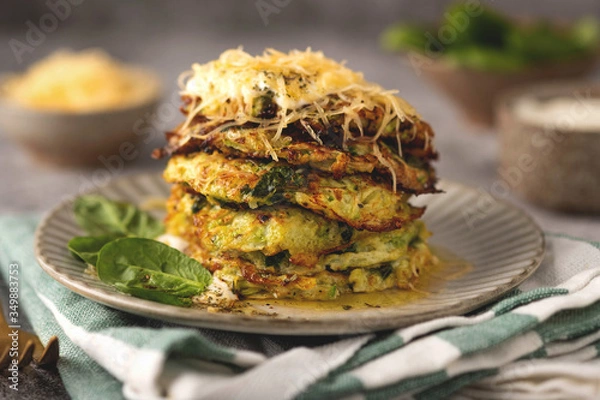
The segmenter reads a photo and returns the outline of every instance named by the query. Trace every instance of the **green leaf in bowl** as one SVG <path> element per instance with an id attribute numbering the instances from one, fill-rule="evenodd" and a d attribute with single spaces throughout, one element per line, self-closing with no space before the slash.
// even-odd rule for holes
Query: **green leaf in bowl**
<path id="1" fill-rule="evenodd" d="M 413 50 L 431 56 L 431 51 L 435 51 L 444 60 L 455 66 L 484 71 L 503 72 L 515 72 L 531 66 L 576 59 L 597 52 L 600 47 L 600 24 L 596 18 L 590 17 L 584 18 L 569 27 L 547 20 L 539 20 L 529 23 L 513 19 L 489 7 L 460 2 L 452 4 L 447 8 L 437 27 L 419 27 L 414 25 L 398 24 L 386 29 L 381 38 L 382 48 L 393 51 L 402 51 Z"/>
<path id="2" fill-rule="evenodd" d="M 390 27 L 384 31 L 380 38 L 382 47 L 387 50 L 392 51 L 406 51 L 413 50 L 423 53 L 426 49 L 427 44 L 426 29 L 419 26 L 403 24 L 399 24 Z"/>
<path id="3" fill-rule="evenodd" d="M 475 14 L 469 9 L 473 6 L 462 2 L 449 7 L 444 15 L 443 25 L 445 25 L 456 33 L 456 36 L 452 42 L 447 44 L 448 49 L 460 48 L 476 46 L 484 48 L 502 48 L 505 43 L 505 39 L 507 35 L 512 29 L 513 25 L 509 19 L 503 15 L 487 7 L 485 7 Z"/>
<path id="4" fill-rule="evenodd" d="M 544 22 L 539 22 L 532 25 L 522 27 L 511 34 L 509 38 L 507 52 L 511 52 L 515 54 L 519 54 L 530 64 L 552 61 L 558 61 L 571 58 L 581 53 L 581 49 L 577 45 L 570 36 L 569 32 L 560 30 L 548 23 Z"/>
<path id="5" fill-rule="evenodd" d="M 479 70 L 506 72 L 518 71 L 526 65 L 526 61 L 518 54 L 509 53 L 500 50 L 483 48 L 481 47 L 473 46 L 460 49 L 456 49 L 451 52 L 446 54 L 446 58 L 449 63 L 463 67 Z"/>

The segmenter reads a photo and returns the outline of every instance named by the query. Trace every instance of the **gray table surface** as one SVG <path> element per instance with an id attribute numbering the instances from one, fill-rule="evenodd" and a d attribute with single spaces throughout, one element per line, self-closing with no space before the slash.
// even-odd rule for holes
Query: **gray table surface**
<path id="1" fill-rule="evenodd" d="M 378 82 L 385 87 L 399 89 L 401 95 L 415 106 L 436 131 L 436 144 L 442 157 L 436 166 L 440 177 L 458 181 L 488 191 L 497 178 L 498 143 L 495 133 L 467 125 L 452 104 L 416 75 L 410 66 L 402 63 L 397 57 L 381 53 L 371 38 L 367 40 L 341 33 L 303 30 L 280 35 L 267 31 L 226 36 L 208 33 L 198 40 L 175 34 L 153 36 L 147 46 L 136 47 L 133 59 L 150 65 L 157 70 L 165 81 L 166 93 L 169 97 L 176 92 L 175 81 L 178 74 L 196 60 L 203 62 L 217 57 L 224 49 L 244 44 L 246 50 L 255 53 L 268 46 L 283 50 L 311 46 L 336 59 L 346 59 L 350 67 L 364 72 L 367 78 Z M 36 163 L 18 147 L 0 137 L 0 214 L 15 213 L 45 212 L 69 195 L 79 191 L 94 174 L 96 169 L 63 169 Z M 505 199 L 528 212 L 544 230 L 564 233 L 596 241 L 600 240 L 600 217 L 564 214 L 538 208 L 510 194 Z M 32 398 L 45 398 L 39 394 L 51 389 L 55 398 L 67 397 L 55 372 L 38 371 L 29 390 Z M 158 140 L 140 149 L 142 155 L 125 166 L 117 175 L 161 171 L 165 162 L 151 160 L 148 153 L 162 142 Z M 59 46 L 62 39 L 57 32 L 39 52 L 39 57 Z M 70 44 L 77 48 L 91 38 L 84 35 L 79 38 L 72 38 Z M 160 129 L 175 126 L 177 118 L 165 118 L 160 125 Z M 124 44 L 113 43 L 111 50 L 118 54 L 126 53 Z M 0 49 L 0 57 L 11 56 Z M 0 389 L 0 397 L 6 396 L 6 391 Z"/>

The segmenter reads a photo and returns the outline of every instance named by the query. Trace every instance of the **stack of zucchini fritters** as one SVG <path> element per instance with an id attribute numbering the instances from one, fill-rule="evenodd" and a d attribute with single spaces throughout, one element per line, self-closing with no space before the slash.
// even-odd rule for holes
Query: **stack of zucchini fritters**
<path id="1" fill-rule="evenodd" d="M 345 293 L 381 291 L 390 288 L 412 288 L 421 270 L 437 262 L 424 241 L 429 235 L 419 218 L 425 209 L 412 207 L 408 202 L 411 195 L 435 192 L 435 176 L 429 162 L 437 156 L 432 144 L 433 131 L 406 102 L 317 51 L 281 53 L 271 50 L 255 58 L 238 49 L 225 52 L 217 61 L 195 66 L 182 83 L 183 112 L 188 118 L 176 131 L 167 133 L 168 145 L 156 154 L 171 157 L 164 175 L 167 181 L 174 184 L 168 204 L 167 231 L 189 242 L 186 252 L 198 260 L 242 298 L 284 298 L 319 300 L 333 299 Z"/>

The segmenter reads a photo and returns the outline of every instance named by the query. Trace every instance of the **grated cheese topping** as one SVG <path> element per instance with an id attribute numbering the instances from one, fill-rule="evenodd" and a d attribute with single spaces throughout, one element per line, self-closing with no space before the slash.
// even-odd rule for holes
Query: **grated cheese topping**
<path id="1" fill-rule="evenodd" d="M 252 56 L 239 48 L 226 51 L 216 60 L 205 64 L 194 64 L 191 71 L 185 72 L 180 78 L 181 94 L 192 99 L 189 109 L 187 121 L 179 128 L 183 136 L 205 138 L 215 131 L 223 129 L 223 122 L 230 126 L 238 126 L 250 122 L 257 123 L 266 133 L 271 144 L 281 139 L 282 131 L 291 123 L 299 120 L 316 142 L 321 141 L 303 120 L 321 120 L 325 126 L 329 126 L 329 118 L 335 115 L 343 115 L 344 142 L 365 134 L 358 111 L 380 108 L 384 111 L 382 123 L 377 133 L 371 140 L 375 142 L 388 124 L 396 118 L 397 124 L 418 114 L 406 101 L 395 95 L 398 91 L 386 91 L 380 86 L 365 80 L 362 73 L 353 71 L 344 65 L 326 57 L 320 52 L 294 50 L 286 54 L 269 48 L 260 56 Z M 278 106 L 277 116 L 271 118 L 258 118 L 253 116 L 252 109 L 255 99 L 265 95 L 269 95 Z M 334 95 L 344 103 L 341 108 L 327 107 Z M 208 121 L 191 126 L 191 122 L 197 114 L 204 116 Z M 207 132 L 207 127 L 215 127 Z"/>

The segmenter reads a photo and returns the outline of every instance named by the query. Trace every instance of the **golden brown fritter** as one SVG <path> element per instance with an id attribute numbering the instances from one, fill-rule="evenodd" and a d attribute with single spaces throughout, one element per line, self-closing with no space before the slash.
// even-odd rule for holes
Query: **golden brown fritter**
<path id="1" fill-rule="evenodd" d="M 186 253 L 199 261 L 243 297 L 254 298 L 271 297 L 319 300 L 332 299 L 344 293 L 377 291 L 395 287 L 408 289 L 417 277 L 417 271 L 436 261 L 424 242 L 428 234 L 421 222 L 412 223 L 399 230 L 383 233 L 360 232 L 336 223 L 322 219 L 314 213 L 290 206 L 265 207 L 260 210 L 233 210 L 202 202 L 202 197 L 189 193 L 182 185 L 175 185 L 168 203 L 167 229 L 169 233 L 183 237 L 190 243 Z"/>
<path id="2" fill-rule="evenodd" d="M 419 158 L 408 154 L 403 158 L 393 151 L 390 145 L 382 143 L 377 146 L 387 165 L 382 164 L 381 160 L 373 152 L 373 144 L 357 142 L 349 146 L 348 152 L 309 142 L 292 142 L 284 137 L 280 142 L 270 145 L 260 137 L 260 132 L 253 130 L 247 130 L 232 128 L 225 133 L 214 134 L 204 140 L 196 139 L 190 139 L 187 145 L 183 145 L 175 154 L 185 154 L 206 149 L 216 149 L 222 153 L 233 158 L 253 158 L 261 160 L 273 160 L 273 153 L 279 160 L 283 160 L 292 165 L 309 167 L 323 172 L 330 173 L 336 178 L 359 173 L 375 174 L 381 177 L 385 177 L 391 188 L 391 178 L 390 169 L 393 169 L 397 183 L 397 189 L 412 193 L 430 193 L 435 192 L 435 173 L 428 163 L 422 161 L 415 163 Z"/>
<path id="3" fill-rule="evenodd" d="M 164 174 L 166 181 L 172 183 L 185 183 L 196 192 L 205 196 L 214 203 L 238 204 L 242 208 L 255 208 L 284 202 L 294 204 L 313 211 L 325 217 L 345 223 L 357 229 L 364 229 L 372 231 L 387 231 L 400 228 L 403 224 L 421 216 L 424 209 L 413 207 L 407 203 L 409 195 L 404 193 L 391 191 L 386 184 L 374 181 L 369 175 L 347 175 L 339 179 L 282 162 L 262 161 L 247 159 L 230 159 L 217 152 L 210 154 L 202 152 L 188 155 L 176 155 L 171 158 Z"/>

